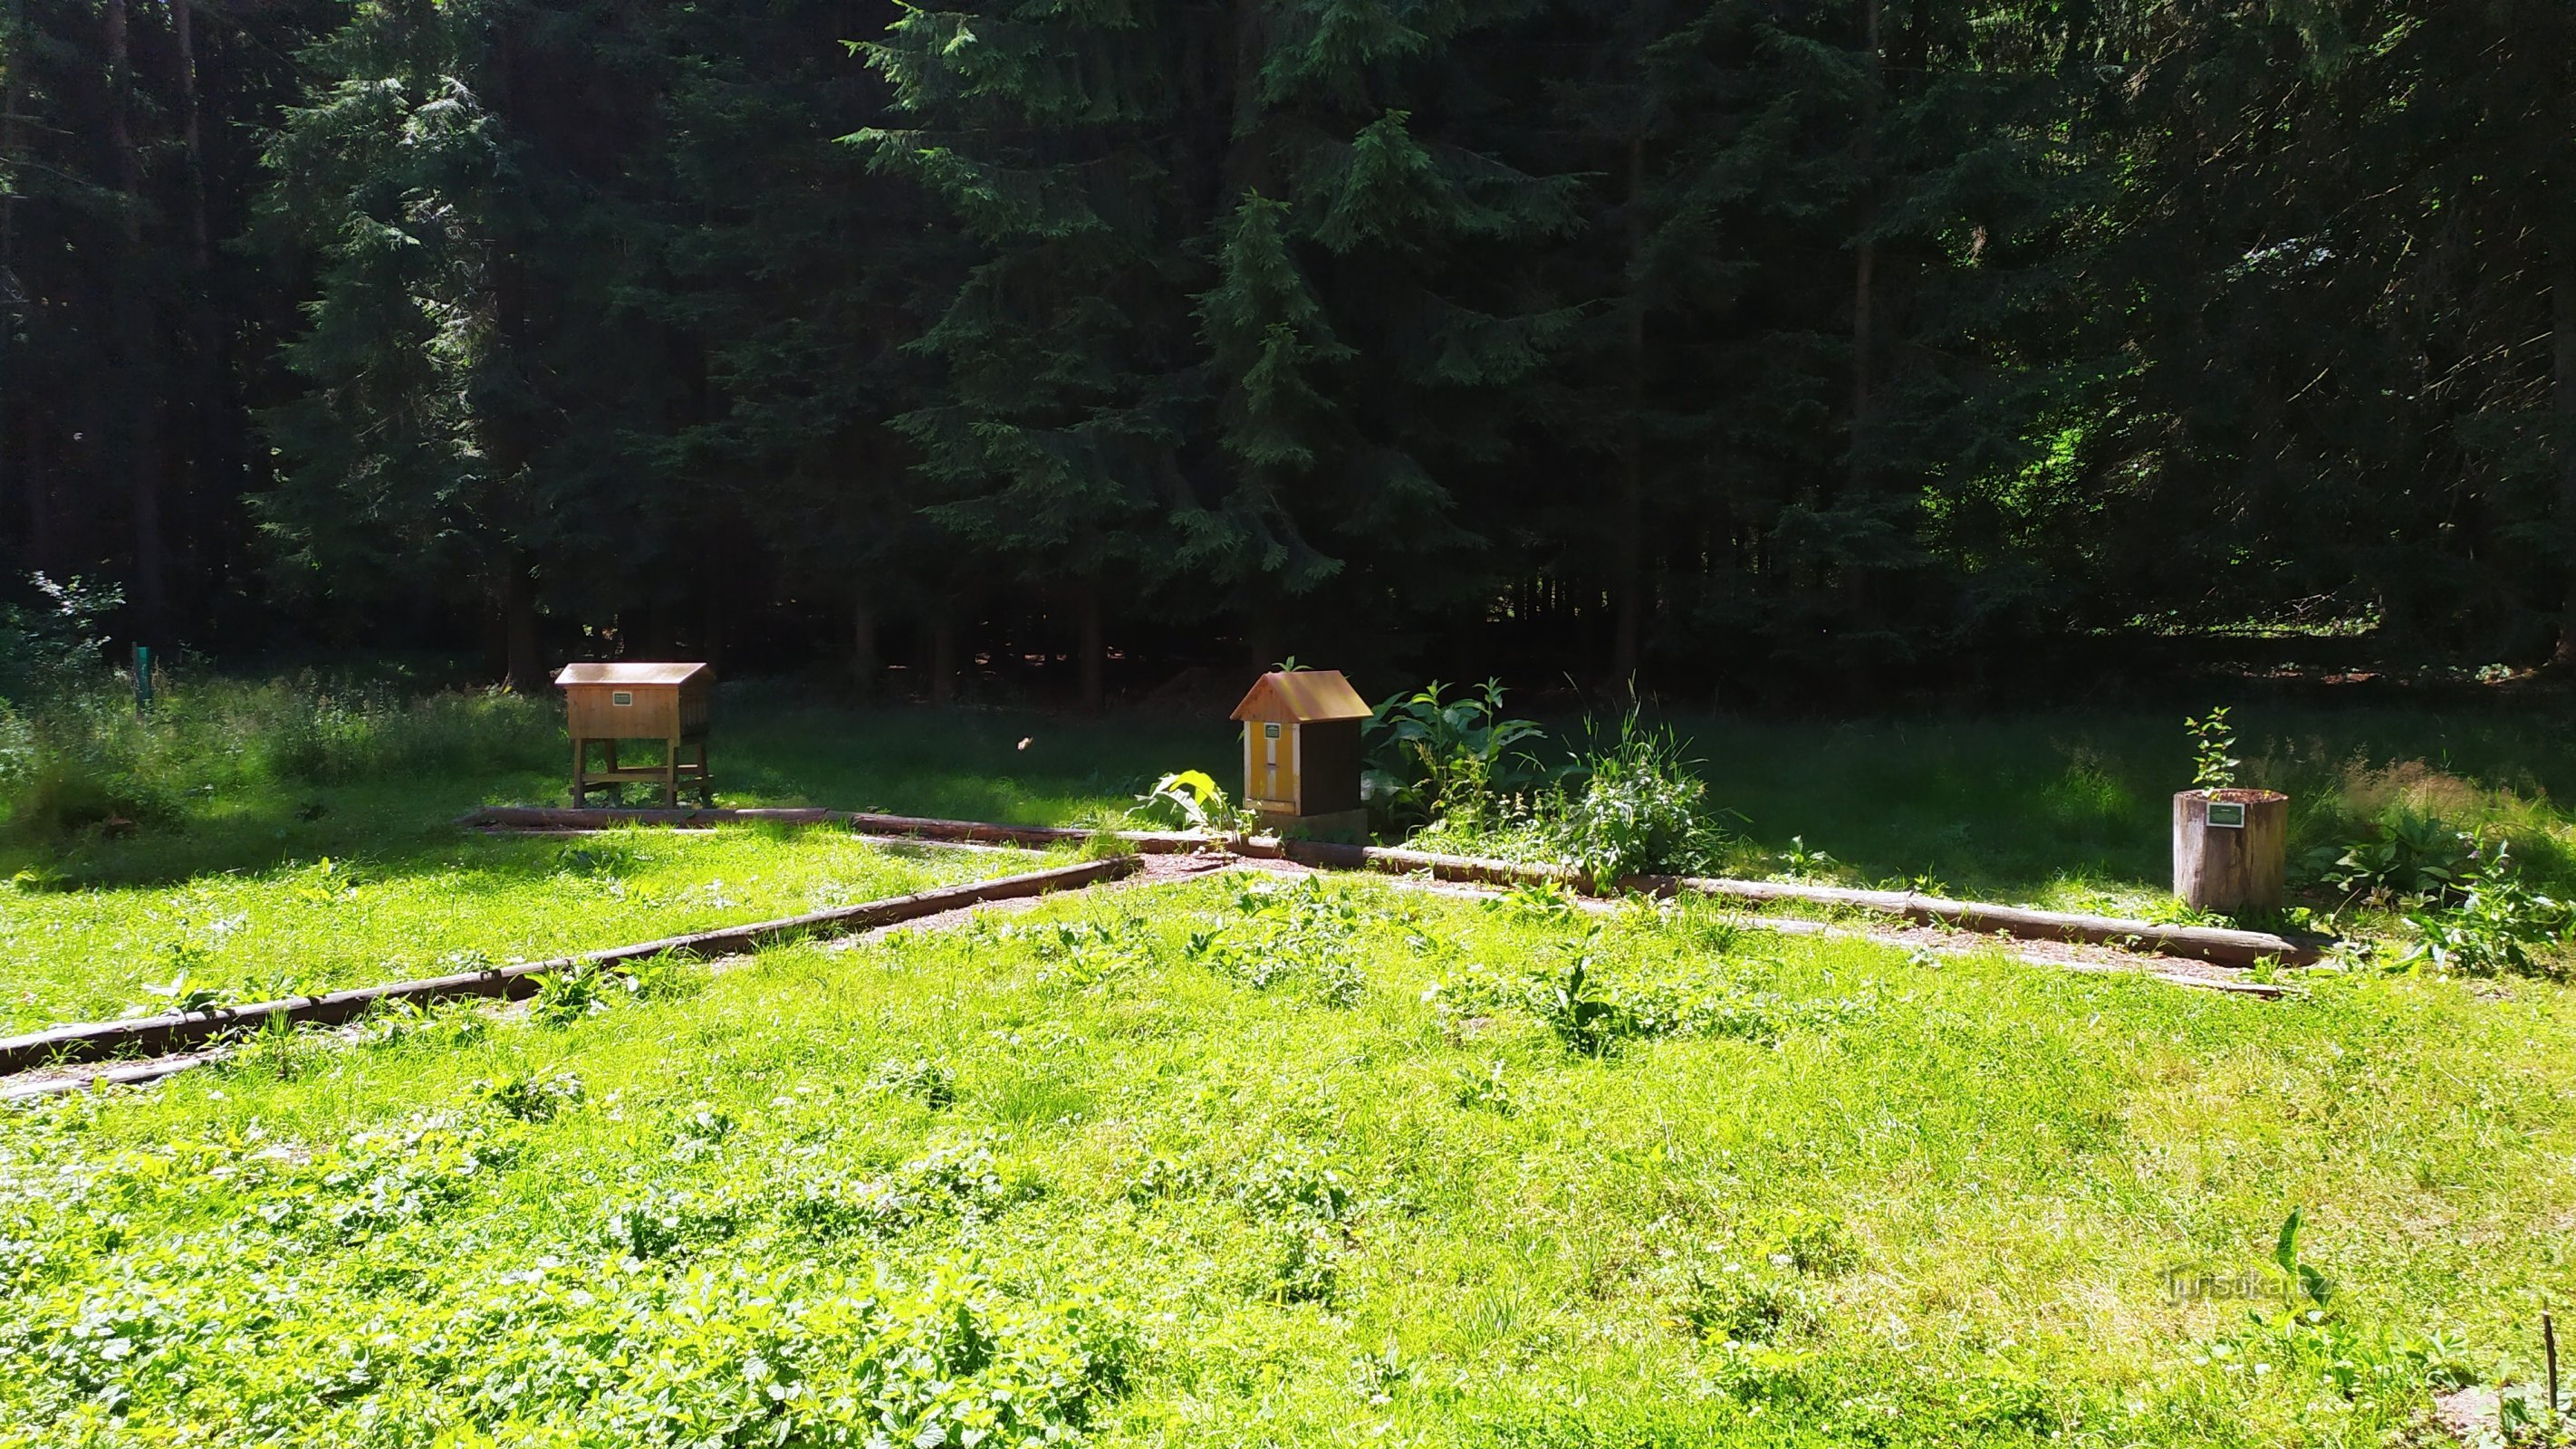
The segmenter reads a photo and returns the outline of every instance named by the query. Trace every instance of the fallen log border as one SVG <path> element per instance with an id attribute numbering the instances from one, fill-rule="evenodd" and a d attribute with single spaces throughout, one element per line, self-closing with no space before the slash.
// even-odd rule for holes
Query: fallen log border
<path id="1" fill-rule="evenodd" d="M 1783 883 L 1659 876 L 1641 883 L 1658 893 L 1688 891 L 1758 904 L 1786 902 L 1847 908 L 1986 934 L 2084 943 L 2197 959 L 2228 966 L 2251 967 L 2267 960 L 2283 966 L 2310 966 L 2322 960 L 2332 939 L 2220 927 L 2190 926 L 1952 900 L 1906 892 L 1888 892 Z"/>
<path id="2" fill-rule="evenodd" d="M 990 902 L 1080 888 L 1125 876 L 1140 868 L 1137 853 L 774 920 L 752 923 L 541 961 L 229 1008 L 112 1022 L 73 1024 L 0 1040 L 0 1077 L 44 1067 L 127 1058 L 154 1058 L 238 1036 L 280 1019 L 296 1024 L 337 1025 L 357 1018 L 382 1001 L 527 997 L 547 973 L 585 964 L 612 965 L 674 953 L 704 955 L 753 949 L 816 931 L 883 926 Z M 1226 841 L 1195 834 L 1017 826 L 814 809 L 583 810 L 495 806 L 461 816 L 458 826 L 573 830 L 620 824 L 679 825 L 761 821 L 845 825 L 872 836 L 985 844 L 1079 844 L 1106 837 L 1142 853 L 1205 853 L 1288 860 L 1317 869 L 1374 871 L 1485 885 L 1558 884 L 1585 891 L 1588 878 L 1570 868 L 1378 847 L 1260 838 Z M 2333 941 L 2235 929 L 2177 925 L 1950 900 L 1913 893 L 1704 877 L 1638 876 L 1619 881 L 1621 890 L 1668 896 L 1685 892 L 1761 905 L 1790 903 L 1846 909 L 2007 938 L 2075 942 L 2245 967 L 2268 961 L 2290 966 L 2315 964 Z M 202 1056 L 170 1067 L 143 1060 L 69 1085 L 115 1080 L 145 1081 L 207 1060 Z M 2270 996 L 2278 988 L 2158 974 L 2158 980 Z"/>
<path id="3" fill-rule="evenodd" d="M 1961 901 L 1916 894 L 1800 884 L 1697 877 L 1639 876 L 1620 881 L 1621 889 L 1666 896 L 1687 892 L 1759 905 L 1796 904 L 1845 909 L 1999 936 L 2084 943 L 2247 968 L 2267 960 L 2286 966 L 2315 965 L 2334 942 L 2324 937 L 2296 937 L 2232 928 L 2179 925 Z M 1370 869 L 1399 874 L 1426 872 L 1438 879 L 1485 884 L 1560 884 L 1583 890 L 1587 880 L 1576 870 L 1387 848 L 1290 841 L 1267 847 L 1247 841 L 1243 854 L 1273 854 L 1308 865 L 1339 869 Z"/>
<path id="4" fill-rule="evenodd" d="M 819 809 L 566 809 L 558 807 L 491 807 L 461 816 L 457 824 L 591 829 L 604 824 L 684 825 L 758 821 L 844 825 L 870 835 L 997 844 L 1060 845 L 1106 838 L 1144 854 L 1222 850 L 1252 858 L 1284 858 L 1318 868 L 1430 874 L 1436 879 L 1499 885 L 1553 883 L 1588 892 L 1590 881 L 1577 869 L 1379 847 L 1257 837 L 1227 841 L 1190 833 L 1092 830 L 1087 828 L 1015 826 Z M 2323 959 L 2334 940 L 2231 928 L 2182 925 L 1955 900 L 1912 893 L 1726 878 L 1641 876 L 1619 881 L 1619 889 L 1666 896 L 1686 892 L 1760 905 L 1793 904 L 1850 910 L 1991 935 L 2092 944 L 2241 968 L 2267 961 L 2286 966 L 2309 966 Z"/>
<path id="5" fill-rule="evenodd" d="M 1042 847 L 1085 843 L 1104 837 L 1144 854 L 1191 853 L 1223 849 L 1224 841 L 1193 833 L 1100 830 L 1080 827 L 1021 826 L 814 808 L 725 808 L 633 809 L 494 806 L 470 811 L 453 821 L 458 827 L 574 831 L 626 825 L 677 826 L 752 823 L 843 826 L 865 835 L 891 838 Z"/>
<path id="6" fill-rule="evenodd" d="M 1127 875 L 1139 867 L 1135 856 L 1114 857 L 785 918 L 735 926 L 545 960 L 243 1006 L 113 1022 L 68 1025 L 0 1040 L 0 1075 L 57 1065 L 133 1056 L 159 1056 L 258 1029 L 277 1019 L 297 1024 L 334 1025 L 351 1021 L 383 1001 L 482 998 L 514 999 L 534 995 L 544 974 L 581 965 L 614 965 L 674 953 L 712 955 L 752 949 L 820 930 L 872 928 L 984 903 L 1084 887 Z"/>
<path id="7" fill-rule="evenodd" d="M 2151 960 L 2120 964 L 2086 959 L 2062 959 L 2008 951 L 2010 959 L 2041 968 L 2089 973 L 2114 972 L 2145 975 L 2174 986 L 2278 1000 L 2289 993 L 2280 983 L 2197 974 L 2179 970 L 2156 970 Z M 1747 929 L 1790 936 L 1866 941 L 1886 946 L 1890 939 L 1877 928 L 1850 928 L 1823 921 L 1797 917 L 1765 916 L 1747 924 Z M 1492 899 L 1493 884 L 1460 881 L 1434 882 L 1418 871 L 1396 876 L 1391 883 L 1400 888 L 1438 891 L 1442 885 L 1457 887 L 1460 897 Z M 1579 910 L 1606 914 L 1619 908 L 1614 899 L 1585 895 L 1572 902 Z M 1930 948 L 1938 953 L 1956 955 L 1970 949 L 1963 944 L 1946 944 Z M 1282 853 L 1243 859 L 1287 859 Z"/>
<path id="8" fill-rule="evenodd" d="M 0 1102 L 28 1100 L 105 1087 L 145 1085 L 220 1060 L 230 1053 L 231 1048 L 218 1043 L 195 1053 L 107 1065 L 81 1075 L 0 1080 Z"/>

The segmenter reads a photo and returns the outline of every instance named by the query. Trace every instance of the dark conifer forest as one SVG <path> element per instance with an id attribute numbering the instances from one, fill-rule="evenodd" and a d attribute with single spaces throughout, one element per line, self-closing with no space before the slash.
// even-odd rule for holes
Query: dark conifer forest
<path id="1" fill-rule="evenodd" d="M 1043 656 L 1052 696 L 1143 692 L 1189 664 L 1309 658 L 1791 696 L 2055 677 L 2115 650 L 2257 635 L 2349 644 L 2409 667 L 2576 664 L 2576 7 L 2539 0 L 933 0 L 0 0 L 0 590 L 76 576 L 121 588 L 124 636 L 212 657 L 361 648 L 461 651 L 525 686 L 567 655 L 680 651 L 762 669 L 814 664 L 941 694 L 963 659 Z"/>

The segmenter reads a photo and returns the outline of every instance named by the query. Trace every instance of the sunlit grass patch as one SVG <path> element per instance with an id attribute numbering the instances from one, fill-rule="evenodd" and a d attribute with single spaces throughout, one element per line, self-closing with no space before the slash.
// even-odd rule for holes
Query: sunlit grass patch
<path id="1" fill-rule="evenodd" d="M 1983 951 L 1929 966 L 1879 946 L 1748 931 L 1708 911 L 1632 908 L 1610 916 L 1432 899 L 1361 879 L 1286 884 L 1238 873 L 1186 886 L 1072 895 L 956 930 L 794 948 L 561 1021 L 450 1014 L 346 1043 L 0 1117 L 0 1443 L 109 1442 L 113 1416 L 222 1443 L 533 1442 L 607 1424 L 628 1444 L 752 1437 L 942 1443 L 916 1364 L 988 1410 L 1007 1392 L 1030 1428 L 1109 1444 L 2378 1443 L 2415 1420 L 2436 1385 L 2526 1359 L 2527 1309 L 2563 1272 L 2544 1229 L 2576 1212 L 2569 1120 L 2576 1061 L 2567 989 L 2523 982 L 2502 1002 L 2432 980 L 2320 978 L 2278 1004 L 2185 993 L 2139 978 L 2062 975 Z M 2333 1283 L 2323 1303 L 2178 1294 L 2175 1281 L 2270 1284 L 2276 1233 L 2303 1206 L 2299 1257 Z M 1570 1036 L 1550 991 L 1580 959 L 1602 1040 Z"/>
<path id="2" fill-rule="evenodd" d="M 212 873 L 169 886 L 56 890 L 0 887 L 0 1030 L 166 1009 L 182 999 L 236 1004 L 642 942 L 718 926 L 797 915 L 1030 868 L 1041 858 L 1026 852 L 967 852 L 868 843 L 840 830 L 748 827 L 698 835 L 639 829 L 561 839 L 449 836 L 402 857 L 296 861 L 258 871 Z"/>

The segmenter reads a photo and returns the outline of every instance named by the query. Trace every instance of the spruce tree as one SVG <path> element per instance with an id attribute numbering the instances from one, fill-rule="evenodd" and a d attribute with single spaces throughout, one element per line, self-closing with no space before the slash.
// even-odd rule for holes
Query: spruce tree
<path id="1" fill-rule="evenodd" d="M 407 595 L 480 598 L 500 629 L 507 677 L 521 689 L 543 683 L 540 605 L 548 595 L 601 618 L 633 599 L 618 588 L 686 544 L 689 528 L 637 436 L 664 425 L 671 370 L 659 338 L 628 302 L 636 263 L 617 237 L 633 221 L 619 190 L 626 140 L 608 145 L 582 101 L 607 93 L 632 56 L 610 10 L 540 15 L 514 0 L 366 0 L 307 59 L 323 91 L 288 115 L 270 152 L 264 231 L 279 257 L 312 273 L 307 327 L 283 351 L 306 390 L 267 416 L 284 468 L 258 507 L 292 583 L 361 600 Z"/>
<path id="2" fill-rule="evenodd" d="M 538 669 L 533 573 L 538 553 L 556 541 L 531 476 L 533 403 L 516 358 L 524 281 L 506 240 L 513 138 L 492 108 L 502 5 L 489 0 L 367 0 L 307 61 L 327 82 L 320 96 L 290 113 L 269 157 L 275 179 L 264 218 L 279 241 L 308 257 L 315 277 L 308 329 L 285 350 L 289 365 L 310 390 L 270 414 L 269 428 L 286 461 L 276 489 L 260 501 L 263 522 L 292 566 L 360 599 L 394 590 L 469 586 L 489 600 L 508 635 L 507 671 L 514 685 L 534 687 Z"/>
<path id="3" fill-rule="evenodd" d="M 1580 9 L 1576 51 L 1584 60 L 1557 84 L 1556 105 L 1591 177 L 1591 230 L 1557 259 L 1568 295 L 1597 299 L 1575 349 L 1552 375 L 1546 410 L 1570 467 L 1616 479 L 1616 489 L 1533 498 L 1540 535 L 1563 542 L 1534 561 L 1608 605 L 1568 621 L 1607 664 L 1606 683 L 1653 682 L 1655 662 L 1688 663 L 1712 636 L 1737 641 L 1727 652 L 1737 669 L 1756 663 L 1741 640 L 1776 643 L 1799 669 L 1820 663 L 1839 561 L 1796 525 L 1844 488 L 1849 275 L 1822 263 L 1847 252 L 1855 71 L 1837 15 L 1738 2 L 1696 7 L 1605 3 Z"/>
<path id="4" fill-rule="evenodd" d="M 1221 606 L 1250 622 L 1260 650 L 1281 604 L 1336 578 L 1351 615 L 1390 600 L 1437 609 L 1483 587 L 1445 470 L 1498 459 L 1508 436 L 1497 389 L 1529 374 L 1564 318 L 1533 290 L 1519 251 L 1571 223 L 1564 189 L 1443 132 L 1477 118 L 1479 41 L 1519 18 L 1507 8 L 1312 2 L 1263 7 L 1023 3 L 907 13 L 867 53 L 914 124 L 861 133 L 880 163 L 919 180 L 973 238 L 980 254 L 918 346 L 941 363 L 945 399 L 900 420 L 944 499 L 937 516 L 1007 557 L 1091 582 L 1115 578 L 1185 615 Z"/>
<path id="5" fill-rule="evenodd" d="M 1107 589 L 1144 593 L 1168 578 L 1170 546 L 1156 505 L 1178 471 L 1196 381 L 1188 376 L 1186 314 L 1168 272 L 1187 217 L 1157 137 L 1181 127 L 1182 65 L 1208 36 L 1151 6 L 1096 0 L 1087 3 L 994 5 L 961 12 L 908 9 L 865 51 L 912 127 L 868 129 L 855 135 L 876 165 L 913 179 L 941 204 L 973 251 L 911 346 L 937 363 L 936 394 L 894 423 L 911 447 L 927 513 L 1025 586 L 1060 580 L 1090 609 Z"/>
<path id="6" fill-rule="evenodd" d="M 933 622 L 917 600 L 953 587 L 940 563 L 953 547 L 910 497 L 905 450 L 887 421 L 920 400 L 921 364 L 901 353 L 919 290 L 936 282 L 954 249 L 925 224 L 918 194 L 903 182 L 867 175 L 864 158 L 833 138 L 883 115 L 882 88 L 842 53 L 843 16 L 741 4 L 668 8 L 656 18 L 656 41 L 669 63 L 665 138 L 652 159 L 651 230 L 660 264 L 636 291 L 642 305 L 686 342 L 703 375 L 657 455 L 691 510 L 741 516 L 780 566 L 780 584 L 840 610 L 859 686 L 875 683 L 881 621 Z"/>

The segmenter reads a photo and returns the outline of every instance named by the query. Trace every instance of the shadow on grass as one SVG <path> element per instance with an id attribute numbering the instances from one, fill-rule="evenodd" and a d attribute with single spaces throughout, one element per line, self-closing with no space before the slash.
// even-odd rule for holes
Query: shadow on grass
<path id="1" fill-rule="evenodd" d="M 1710 798 L 1748 817 L 1748 867 L 1776 864 L 1795 836 L 1869 882 L 1932 884 L 1982 898 L 2027 898 L 2053 888 L 2163 889 L 2169 881 L 2171 797 L 2191 784 L 2191 761 L 2179 718 L 2069 711 L 2055 714 L 1799 726 L 1702 719 L 1678 721 L 1710 785 Z M 2576 787 L 2576 749 L 2556 720 L 2532 711 L 2246 710 L 2237 714 L 2245 779 L 2292 795 L 2291 857 L 2367 837 L 2380 819 L 2396 811 L 2509 836 L 2534 885 L 2555 891 L 2576 884 L 2568 818 L 2554 802 Z"/>
<path id="2" fill-rule="evenodd" d="M 813 806 L 1035 824 L 1079 823 L 1123 811 L 1162 772 L 1186 768 L 1224 769 L 1233 756 L 1231 725 L 1143 716 L 1072 720 L 1015 712 L 886 710 L 745 712 L 719 721 L 711 753 L 719 805 Z M 525 767 L 465 778 L 442 775 L 348 783 L 257 782 L 189 797 L 173 816 L 111 831 L 94 825 L 69 833 L 0 842 L 0 882 L 22 871 L 48 889 L 170 887 L 212 874 L 260 874 L 325 857 L 355 861 L 379 879 L 465 868 L 543 876 L 555 868 L 553 844 L 529 841 L 534 849 L 458 832 L 453 820 L 480 805 L 568 803 L 568 741 L 563 774 Z M 623 803 L 659 806 L 659 792 L 635 788 Z M 648 748 L 633 753 L 634 763 L 659 756 Z"/>
<path id="3" fill-rule="evenodd" d="M 1747 841 L 1729 865 L 1746 874 L 1776 873 L 1793 837 L 1834 857 L 1846 878 L 2007 900 L 2163 891 L 2169 876 L 2170 796 L 2191 781 L 2180 716 L 2071 710 L 2045 714 L 1832 723 L 1677 717 L 1717 805 L 1743 814 Z M 1165 771 L 1198 767 L 1229 783 L 1238 771 L 1234 727 L 1222 719 L 1124 713 L 1090 720 L 1016 711 L 743 707 L 720 715 L 710 754 L 722 805 L 817 806 L 1036 824 L 1082 823 L 1114 816 Z M 2544 710 L 2245 709 L 2237 717 L 2247 779 L 2293 795 L 2292 855 L 2365 837 L 2378 819 L 2396 810 L 2509 836 L 2536 887 L 2576 891 L 2576 840 L 2555 800 L 2576 789 L 2576 741 Z M 379 877 L 464 868 L 545 873 L 554 856 L 458 835 L 450 821 L 479 804 L 563 802 L 569 781 L 539 757 L 568 758 L 568 744 L 503 771 L 335 784 L 253 783 L 193 798 L 173 817 L 113 838 L 99 830 L 0 844 L 0 878 L 25 868 L 61 887 L 169 885 L 224 872 L 259 873 L 326 856 L 363 861 Z"/>

